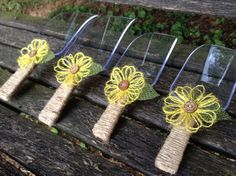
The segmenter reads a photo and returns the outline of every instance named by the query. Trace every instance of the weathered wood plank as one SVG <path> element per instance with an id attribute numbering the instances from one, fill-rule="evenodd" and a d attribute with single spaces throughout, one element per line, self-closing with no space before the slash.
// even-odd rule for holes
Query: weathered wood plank
<path id="1" fill-rule="evenodd" d="M 0 175 L 3 176 L 24 176 L 19 170 L 10 164 L 5 160 L 4 160 L 2 156 L 0 156 Z M 1 153 L 0 155 L 2 155 Z"/>
<path id="2" fill-rule="evenodd" d="M 3 176 L 22 176 L 22 175 L 18 170 L 14 170 L 16 169 L 4 161 L 0 160 L 0 175 Z"/>
<path id="3" fill-rule="evenodd" d="M 8 155 L 7 154 L 0 151 L 0 159 L 1 163 L 0 165 L 4 167 L 4 165 L 6 166 L 5 171 L 9 172 L 5 174 L 9 175 L 14 175 L 31 176 L 35 176 L 35 174 L 30 171 L 18 162 Z"/>
<path id="4" fill-rule="evenodd" d="M 166 67 L 156 87 L 158 91 L 160 91 L 164 93 L 168 93 L 168 90 L 172 82 L 177 74 L 179 70 L 179 69 L 174 68 L 170 67 Z M 97 57 L 98 52 L 95 48 L 85 47 L 81 46 L 81 51 L 88 55 L 92 56 L 96 61 L 101 62 L 102 62 L 103 59 L 108 57 L 109 53 L 104 51 L 101 55 L 98 55 L 101 57 Z M 189 83 L 189 84 L 193 83 L 193 84 L 197 82 L 200 76 L 199 74 L 191 72 L 185 72 L 183 73 L 184 77 L 183 78 L 183 83 Z M 1 62 L 2 66 L 7 68 L 10 69 L 15 68 L 17 67 L 16 63 L 17 62 L 13 59 L 18 57 L 19 50 L 14 52 L 18 53 L 13 56 L 8 56 L 12 58 L 12 60 L 9 60 L 7 56 L 3 56 L 3 60 L 6 60 L 6 62 Z M 49 75 L 53 74 L 51 69 L 44 68 L 44 64 L 43 66 L 38 68 L 39 79 L 42 79 L 46 81 L 51 78 L 46 76 Z M 174 63 L 177 63 L 173 65 L 181 65 L 181 64 L 185 58 L 181 55 L 179 56 L 180 51 L 177 50 L 173 55 L 175 58 L 172 57 L 170 60 L 169 65 L 171 65 Z M 229 113 L 236 114 L 236 108 L 235 97 L 234 99 L 231 104 L 231 105 L 228 109 Z M 151 62 L 149 62 L 149 70 L 154 70 L 155 66 L 155 64 Z M 59 46 L 61 45 L 60 40 L 55 40 L 54 45 Z M 103 92 L 101 88 L 97 88 L 102 91 L 99 92 L 101 93 L 91 92 L 97 94 L 96 96 L 100 96 Z M 6 51 L 5 45 L 3 48 L 1 46 L 1 51 Z M 14 46 L 18 46 L 17 44 L 15 45 L 13 41 L 11 43 L 9 39 L 10 46 L 13 43 Z M 104 99 L 100 99 L 101 103 L 105 102 Z M 136 62 L 136 58 L 131 60 L 135 63 Z M 9 53 L 12 52 L 10 48 L 8 46 Z M 18 43 L 23 47 L 24 45 L 19 42 Z M 6 52 L 2 52 L 3 54 L 7 54 Z M 88 94 L 88 97 L 90 97 L 90 94 Z M 181 51 L 183 50 L 180 47 Z M 27 37 L 24 38 L 27 39 Z M 97 98 L 94 99 L 97 100 Z M 43 78 L 46 77 L 48 78 Z"/>
<path id="5" fill-rule="evenodd" d="M 27 25 L 19 29 L 13 26 L 9 27 L 10 22 L 8 21 L 3 24 L 5 25 L 0 25 L 0 33 L 3 34 L 0 38 L 1 43 L 9 45 L 13 47 L 21 48 L 26 45 L 34 38 L 39 37 L 45 39 L 49 42 L 51 48 L 56 52 L 64 46 L 65 41 L 57 38 L 52 34 L 47 32 L 47 29 L 45 33 L 46 35 L 35 33 L 30 32 L 27 28 L 36 28 L 37 24 L 33 24 L 34 26 Z M 179 68 L 183 65 L 185 59 L 190 53 L 194 48 L 193 46 L 181 45 L 177 45 L 176 48 L 172 54 L 172 56 L 168 61 L 167 65 L 172 66 Z M 118 54 L 122 54 L 126 47 L 129 43 L 134 37 L 129 36 L 125 36 L 122 40 L 122 44 L 118 48 L 117 53 L 117 57 L 121 55 Z M 88 38 L 82 38 L 79 42 L 83 41 L 83 45 L 88 47 L 97 49 L 97 46 L 100 46 L 100 44 L 91 42 Z M 146 59 L 157 64 L 159 60 L 163 60 L 161 59 L 158 54 L 148 54 Z M 99 53 L 99 58 L 103 57 L 107 58 L 108 54 L 105 50 L 111 51 L 113 47 L 112 42 L 108 43 L 103 53 Z M 200 72 L 199 68 L 199 64 L 195 61 L 192 65 L 188 67 L 188 70 L 193 70 L 196 72 Z M 140 59 L 140 53 L 136 51 L 128 54 L 134 59 Z M 140 45 L 139 48 L 144 48 L 143 43 L 136 43 L 136 45 Z M 11 25 L 15 24 L 16 26 L 21 24 L 21 23 L 13 21 Z M 60 31 L 59 34 L 64 35 L 64 31 Z M 58 30 L 56 24 L 54 28 Z M 94 58 L 98 57 L 94 54 Z M 18 36 L 25 36 L 23 37 L 16 37 Z M 1 17 L 0 22 L 1 24 Z M 143 42 L 146 43 L 148 42 Z"/>
<path id="6" fill-rule="evenodd" d="M 161 78 L 157 85 L 157 90 L 162 91 L 160 92 L 168 93 L 167 89 L 168 90 L 172 82 L 177 74 L 179 70 L 174 67 L 180 68 L 187 56 L 191 51 L 185 48 L 181 45 L 181 46 L 177 47 L 173 53 L 167 65 L 175 68 L 166 68 L 163 73 Z M 21 30 L 0 25 L 0 34 L 4 34 L 4 39 L 2 42 L 6 44 L 11 46 L 20 48 L 24 46 L 38 35 L 24 30 Z M 196 59 L 187 69 L 195 72 L 190 74 L 188 72 L 184 72 L 183 83 L 189 83 L 189 84 L 198 82 L 200 75 L 196 73 L 200 71 L 199 62 L 198 64 Z M 98 58 L 98 50 L 90 47 L 85 47 L 81 46 L 81 51 L 85 52 L 85 54 L 92 56 L 95 60 L 101 63 L 104 63 L 104 59 L 108 58 L 109 52 L 103 51 L 105 52 L 100 53 Z M 64 41 L 51 37 L 53 36 L 49 36 L 42 35 L 42 37 L 49 41 L 53 50 L 56 51 L 64 45 Z M 150 72 L 155 72 L 155 64 L 152 62 L 148 62 L 146 66 Z M 229 109 L 229 112 L 235 114 L 234 110 L 236 110 L 236 104 L 233 102 Z M 130 58 L 130 62 L 137 63 L 137 59 Z M 23 37 L 16 37 L 18 36 L 25 36 Z M 116 57 L 119 57 L 118 53 Z M 0 40 L 1 42 L 1 37 Z"/>
<path id="7" fill-rule="evenodd" d="M 235 129 L 235 123 L 231 124 L 229 128 L 226 128 L 228 122 L 225 124 L 221 122 L 222 126 L 215 129 L 209 129 L 209 132 L 205 133 L 206 130 L 202 131 L 203 134 L 196 138 L 193 135 L 193 141 L 203 144 L 218 151 L 223 152 L 231 157 L 236 155 L 233 154 L 235 153 L 233 145 L 235 145 L 235 132 L 229 132 Z M 154 99 L 153 101 L 142 102 L 138 103 L 129 108 L 129 115 L 146 122 L 152 125 L 154 124 L 163 129 L 169 129 L 163 120 L 162 112 L 160 111 L 161 101 L 160 99 L 157 103 Z M 106 78 L 98 76 L 98 82 L 94 82 L 94 78 L 87 81 L 79 89 L 79 95 L 83 95 L 85 97 L 100 105 L 105 106 L 106 102 L 103 93 L 103 88 Z M 36 79 L 52 86 L 56 87 L 57 85 L 51 71 L 52 71 L 50 64 L 46 65 L 48 66 L 43 66 L 38 69 L 32 77 Z M 10 69 L 14 71 L 17 66 L 15 60 L 16 59 L 8 59 L 10 54 L 11 58 L 16 58 L 18 54 L 16 50 L 9 47 L 9 50 L 6 50 L 6 45 L 2 49 L 3 56 L 1 57 L 8 61 L 0 62 L 1 65 Z M 158 87 L 158 91 L 166 92 L 165 89 L 168 88 L 168 84 L 171 83 L 171 78 L 175 78 L 174 77 L 177 72 L 176 69 L 170 68 L 176 71 L 175 72 L 171 72 L 167 69 L 164 75 L 165 77 L 160 81 L 161 83 Z M 95 49 L 89 48 L 85 48 L 84 50 L 92 54 L 97 52 Z M 173 54 L 178 57 L 178 55 L 183 52 L 180 50 Z M 20 47 L 21 41 L 17 45 L 11 44 L 13 46 Z M 150 111 L 146 112 L 147 107 L 149 107 Z M 184 56 L 182 59 L 179 59 L 182 63 Z M 233 112 L 236 108 L 231 108 Z M 226 144 L 224 140 L 225 140 L 226 138 Z M 48 78 L 47 73 L 49 76 Z M 7 30 L 4 31 L 7 32 Z M 173 58 L 176 59 L 176 57 Z M 206 137 L 203 136 L 206 135 Z"/>
<path id="8" fill-rule="evenodd" d="M 135 121 L 122 119 L 119 124 L 108 146 L 103 144 L 93 137 L 91 129 L 104 110 L 96 105 L 90 103 L 82 98 L 74 97 L 66 107 L 57 126 L 57 128 L 70 134 L 101 150 L 105 153 L 148 175 L 162 174 L 162 172 L 155 168 L 153 163 L 156 155 L 162 144 L 167 134 L 163 132 L 154 130 L 141 125 Z M 213 174 L 218 172 L 222 174 L 228 173 L 232 175 L 236 174 L 236 166 L 234 160 L 230 160 L 223 156 L 218 156 L 213 152 L 204 150 L 194 144 L 190 144 L 184 157 L 183 164 L 180 168 L 178 175 L 199 175 L 199 173 L 206 175 Z M 13 99 L 9 104 L 14 107 L 33 116 L 37 117 L 40 111 L 55 91 L 51 89 L 28 81 L 26 81 L 20 91 L 18 96 Z M 5 70 L 5 73 L 2 72 L 1 85 L 9 76 Z M 232 126 L 235 126 L 235 122 L 233 122 Z M 236 132 L 233 132 L 232 136 L 234 136 Z M 214 163 L 212 165 L 208 163 Z"/>
<path id="9" fill-rule="evenodd" d="M 132 175 L 129 171 L 109 162 L 101 157 L 96 156 L 92 153 L 86 150 L 80 148 L 71 142 L 68 141 L 59 136 L 53 134 L 49 131 L 29 121 L 24 119 L 14 112 L 0 105 L 0 115 L 1 119 L 0 126 L 0 134 L 1 138 L 0 145 L 0 149 L 12 156 L 21 163 L 38 175 L 49 175 L 53 176 L 58 175 L 87 175 Z M 9 171 L 9 175 L 14 175 L 14 170 Z"/>
<path id="10" fill-rule="evenodd" d="M 235 141 L 234 128 L 235 124 L 231 125 L 230 126 L 230 122 L 226 122 L 227 126 L 219 125 L 223 123 L 221 122 L 214 128 L 203 130 L 203 136 L 206 135 L 206 137 L 202 137 L 201 133 L 195 134 L 193 138 L 194 140 L 196 135 L 196 142 L 201 141 L 201 143 L 217 150 L 218 151 L 223 152 L 229 155 L 236 156 Z M 149 101 L 143 102 L 139 102 L 128 108 L 127 114 L 139 120 L 166 130 L 168 130 L 168 127 L 164 120 L 163 115 L 161 111 L 162 102 L 161 98 Z M 97 78 L 91 78 L 82 83 L 78 90 L 79 95 L 84 97 L 100 105 L 105 106 L 107 105 L 106 101 L 104 96 L 103 89 L 106 79 L 105 77 L 97 76 Z M 38 67 L 33 74 L 32 78 L 36 79 L 49 85 L 55 87 L 59 86 L 58 85 L 55 80 L 53 69 L 54 61 L 46 65 L 42 65 Z M 2 53 L 0 65 L 6 68 L 13 70 L 17 69 L 17 64 L 14 58 L 17 58 L 17 49 L 5 46 L 0 45 L 0 52 Z M 164 73 L 157 87 L 157 90 L 167 93 L 167 91 L 170 85 L 178 71 L 177 69 L 168 67 L 168 69 L 165 69 Z M 85 47 L 83 51 L 84 51 L 92 55 L 96 55 L 97 51 L 94 49 Z M 233 101 L 229 109 L 230 112 L 235 114 L 236 105 Z M 195 80 L 197 76 L 192 76 L 190 77 L 186 77 L 190 82 Z M 227 138 L 227 142 L 223 141 Z M 209 131 L 206 133 L 204 132 Z M 149 111 L 146 110 L 149 109 Z"/>
<path id="11" fill-rule="evenodd" d="M 187 0 L 189 1 L 183 0 L 174 0 L 176 1 L 168 0 L 144 0 L 146 1 L 138 0 L 128 0 L 130 1 L 124 0 L 97 0 L 99 1 L 112 3 L 119 4 L 138 5 L 151 8 L 167 10 L 178 11 L 203 14 L 215 15 L 220 16 L 231 17 L 235 18 L 236 16 L 236 4 L 234 0 L 219 1 L 217 0 Z"/>
<path id="12" fill-rule="evenodd" d="M 71 25 L 66 22 L 61 20 L 57 20 L 49 19 L 42 18 L 31 16 L 24 15 L 20 14 L 8 13 L 4 12 L 0 12 L 0 24 L 5 24 L 3 25 L 14 27 L 18 29 L 25 29 L 28 31 L 30 31 L 36 33 L 42 33 L 50 35 L 63 39 L 65 38 L 69 25 Z"/>

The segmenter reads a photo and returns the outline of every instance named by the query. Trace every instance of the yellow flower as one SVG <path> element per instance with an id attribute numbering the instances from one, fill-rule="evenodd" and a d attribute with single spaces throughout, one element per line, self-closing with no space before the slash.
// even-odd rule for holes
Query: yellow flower
<path id="1" fill-rule="evenodd" d="M 18 64 L 20 68 L 24 68 L 34 63 L 35 64 L 37 64 L 43 61 L 43 60 L 48 53 L 49 51 L 49 46 L 46 40 L 36 39 L 35 39 L 26 47 L 22 48 L 20 52 L 21 52 L 21 56 L 17 59 Z"/>
<path id="2" fill-rule="evenodd" d="M 163 110 L 166 115 L 166 121 L 173 125 L 180 125 L 185 127 L 187 131 L 192 132 L 192 133 L 197 132 L 200 127 L 210 127 L 217 121 L 217 116 L 216 112 L 220 107 L 219 101 L 212 93 L 208 94 L 205 93 L 205 89 L 203 85 L 197 85 L 196 87 L 192 88 L 188 86 L 181 87 L 177 87 L 175 90 L 170 93 L 168 97 L 164 99 L 164 105 Z"/>
<path id="3" fill-rule="evenodd" d="M 144 86 L 145 82 L 144 76 L 142 72 L 136 71 L 135 67 L 133 66 L 129 66 L 125 65 L 125 66 L 121 68 L 115 67 L 112 71 L 111 75 L 110 80 L 106 83 L 104 91 L 105 91 L 105 95 L 107 96 L 109 103 L 119 103 L 124 106 L 133 102 L 138 99 L 141 92 Z"/>
<path id="4" fill-rule="evenodd" d="M 56 72 L 56 78 L 58 82 L 68 86 L 74 86 L 78 84 L 82 81 L 82 78 L 87 77 L 90 73 L 90 67 L 92 66 L 93 62 L 92 58 L 84 55 L 82 52 L 79 52 L 74 55 L 74 56 L 71 54 L 62 58 L 58 60 L 57 64 L 54 68 L 54 69 Z"/>

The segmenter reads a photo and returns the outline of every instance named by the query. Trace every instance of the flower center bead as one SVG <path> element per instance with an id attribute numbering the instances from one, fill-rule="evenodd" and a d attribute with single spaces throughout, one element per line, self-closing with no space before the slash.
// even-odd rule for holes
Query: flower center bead
<path id="1" fill-rule="evenodd" d="M 190 100 L 191 101 L 186 102 L 184 106 L 184 110 L 189 113 L 191 113 L 195 112 L 198 108 L 198 106 L 194 101 Z"/>
<path id="2" fill-rule="evenodd" d="M 71 74 L 74 74 L 78 72 L 80 68 L 78 67 L 80 66 L 75 65 L 71 67 L 70 70 Z"/>
<path id="3" fill-rule="evenodd" d="M 126 80 L 122 80 L 119 84 L 119 88 L 122 90 L 126 90 L 129 86 L 129 82 Z"/>
<path id="4" fill-rule="evenodd" d="M 37 50 L 31 50 L 29 54 L 30 57 L 34 57 L 37 53 Z"/>

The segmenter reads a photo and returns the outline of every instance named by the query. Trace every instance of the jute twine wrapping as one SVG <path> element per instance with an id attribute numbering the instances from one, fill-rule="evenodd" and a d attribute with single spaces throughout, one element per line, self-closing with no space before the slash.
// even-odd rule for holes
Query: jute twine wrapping
<path id="1" fill-rule="evenodd" d="M 54 94 L 48 102 L 44 108 L 40 113 L 38 118 L 39 118 L 40 121 L 46 124 L 50 127 L 55 124 L 58 119 L 61 112 L 65 106 L 68 100 L 71 93 L 73 92 L 74 86 L 64 86 L 63 84 L 59 86 Z"/>
<path id="2" fill-rule="evenodd" d="M 119 119 L 119 118 L 123 111 L 124 108 L 125 107 L 118 104 L 109 104 L 104 112 L 98 121 L 94 126 L 92 130 L 93 133 L 95 137 L 99 138 L 101 140 L 106 143 L 110 141 L 109 140 L 114 129 Z"/>
<path id="3" fill-rule="evenodd" d="M 15 93 L 20 85 L 31 73 L 34 69 L 36 65 L 34 64 L 32 64 L 23 69 L 21 68 L 20 68 L 4 83 L 0 89 L 0 98 L 8 102 Z"/>
<path id="4" fill-rule="evenodd" d="M 165 141 L 165 142 L 155 160 L 155 166 L 160 169 L 171 174 L 175 174 L 178 170 L 180 164 L 185 150 L 189 140 L 191 133 L 187 131 L 186 130 L 184 127 L 180 126 L 173 126 L 173 127 L 169 135 Z"/>

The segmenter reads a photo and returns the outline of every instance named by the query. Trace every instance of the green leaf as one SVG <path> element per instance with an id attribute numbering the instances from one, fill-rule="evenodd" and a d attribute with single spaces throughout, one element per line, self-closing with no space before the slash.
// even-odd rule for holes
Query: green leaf
<path id="1" fill-rule="evenodd" d="M 52 127 L 50 130 L 51 132 L 57 135 L 59 132 L 57 128 Z"/>
<path id="2" fill-rule="evenodd" d="M 138 11 L 138 17 L 142 19 L 145 18 L 146 14 L 146 11 L 142 9 Z"/>
<path id="3" fill-rule="evenodd" d="M 42 63 L 44 63 L 48 62 L 53 59 L 55 58 L 55 54 L 50 50 L 43 60 Z"/>
<path id="4" fill-rule="evenodd" d="M 90 69 L 90 73 L 89 76 L 95 75 L 102 71 L 103 71 L 103 69 L 102 65 L 101 65 L 97 63 L 93 63 L 93 64 Z"/>
<path id="5" fill-rule="evenodd" d="M 217 115 L 217 121 L 232 120 L 232 118 L 222 107 L 218 110 Z"/>
<path id="6" fill-rule="evenodd" d="M 144 88 L 143 88 L 141 93 L 138 99 L 139 100 L 147 100 L 152 99 L 159 96 L 159 95 L 150 84 L 146 82 Z"/>
<path id="7" fill-rule="evenodd" d="M 81 142 L 80 142 L 79 146 L 81 147 L 79 148 L 86 149 L 87 149 L 87 147 L 85 143 Z"/>

